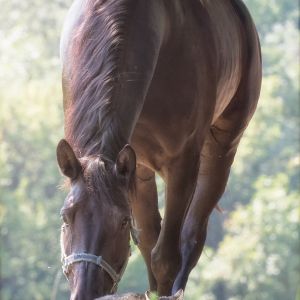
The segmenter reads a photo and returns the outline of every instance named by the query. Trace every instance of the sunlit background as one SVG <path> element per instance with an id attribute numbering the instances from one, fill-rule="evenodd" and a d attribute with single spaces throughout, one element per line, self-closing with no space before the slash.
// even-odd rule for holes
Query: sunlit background
<path id="1" fill-rule="evenodd" d="M 185 294 L 187 300 L 295 300 L 299 281 L 300 256 L 299 235 L 299 78 L 299 9 L 295 0 L 246 0 L 247 4 L 257 25 L 261 40 L 264 65 L 264 75 L 261 97 L 257 112 L 242 141 L 232 170 L 229 184 L 221 202 L 224 213 L 215 212 L 211 219 L 206 247 L 198 264 L 192 273 Z M 64 17 L 71 0 L 0 0 L 0 209 L 1 263 L 0 300 L 59 300 L 68 299 L 68 287 L 61 273 L 59 241 L 60 223 L 59 212 L 66 192 L 57 189 L 62 179 L 57 168 L 55 154 L 56 144 L 63 135 L 62 93 L 60 84 L 59 37 Z M 146 291 L 147 279 L 144 265 L 138 251 L 134 251 L 119 291 Z M 160 204 L 163 208 L 163 182 L 158 178 Z"/>

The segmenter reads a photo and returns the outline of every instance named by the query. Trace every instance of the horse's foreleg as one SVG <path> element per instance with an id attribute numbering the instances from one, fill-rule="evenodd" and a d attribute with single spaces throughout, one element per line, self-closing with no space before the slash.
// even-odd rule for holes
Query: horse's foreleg
<path id="1" fill-rule="evenodd" d="M 154 172 L 144 166 L 138 165 L 137 170 L 137 181 L 136 194 L 132 200 L 132 209 L 134 218 L 138 232 L 138 236 L 139 242 L 138 246 L 143 256 L 147 266 L 150 288 L 153 292 L 157 290 L 157 285 L 151 269 L 151 252 L 157 241 L 160 230 L 161 217 L 158 209 L 157 198 L 157 191 Z"/>
<path id="2" fill-rule="evenodd" d="M 182 228 L 180 245 L 182 264 L 171 291 L 175 292 L 180 289 L 184 289 L 188 279 L 189 274 L 196 264 L 202 252 L 206 237 L 206 232 L 208 219 L 212 211 L 217 204 L 225 189 L 228 178 L 231 165 L 233 161 L 239 140 L 241 136 L 241 132 L 232 135 L 232 132 L 218 130 L 217 128 L 212 128 L 206 139 L 201 156 L 201 161 L 196 190 L 188 211 Z"/>
<path id="3" fill-rule="evenodd" d="M 174 281 L 180 266 L 180 255 L 179 242 L 180 230 L 186 209 L 191 199 L 195 189 L 197 179 L 198 169 L 199 151 L 197 146 L 193 145 L 193 147 L 189 147 L 180 157 L 170 163 L 166 169 L 166 180 L 167 184 L 165 213 L 161 231 L 157 244 L 152 252 L 152 269 L 158 285 L 158 291 L 159 295 L 170 295 Z"/>

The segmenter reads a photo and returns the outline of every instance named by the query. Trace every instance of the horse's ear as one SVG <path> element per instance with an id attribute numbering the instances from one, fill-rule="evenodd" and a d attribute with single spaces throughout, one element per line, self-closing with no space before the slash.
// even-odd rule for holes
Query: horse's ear
<path id="1" fill-rule="evenodd" d="M 73 150 L 69 144 L 65 139 L 63 139 L 58 143 L 56 152 L 57 154 L 57 158 L 58 164 L 62 173 L 66 176 L 73 180 L 76 179 L 81 171 L 81 165 L 78 159 L 77 159 Z"/>
<path id="2" fill-rule="evenodd" d="M 131 146 L 127 144 L 124 147 L 119 153 L 116 160 L 116 169 L 118 173 L 124 176 L 129 176 L 129 177 L 134 174 L 136 167 L 136 156 L 134 151 Z"/>

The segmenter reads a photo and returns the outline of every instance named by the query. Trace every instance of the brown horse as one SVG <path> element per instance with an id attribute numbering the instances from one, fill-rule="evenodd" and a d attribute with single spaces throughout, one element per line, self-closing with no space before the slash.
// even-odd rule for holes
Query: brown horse
<path id="1" fill-rule="evenodd" d="M 240 139 L 256 108 L 261 82 L 261 62 L 259 42 L 255 27 L 247 10 L 241 0 L 76 0 L 69 13 L 62 38 L 63 82 L 66 140 L 62 140 L 57 147 L 58 163 L 62 171 L 70 180 L 70 190 L 61 212 L 64 222 L 61 238 L 64 268 L 72 291 L 71 299 L 91 299 L 114 292 L 125 268 L 129 253 L 130 232 L 133 218 L 139 233 L 139 247 L 147 265 L 150 289 L 162 295 L 169 295 L 185 288 L 189 274 L 198 261 L 205 241 L 208 218 L 224 191 L 230 170 Z M 164 179 L 166 186 L 165 215 L 162 223 L 158 209 L 155 172 Z"/>

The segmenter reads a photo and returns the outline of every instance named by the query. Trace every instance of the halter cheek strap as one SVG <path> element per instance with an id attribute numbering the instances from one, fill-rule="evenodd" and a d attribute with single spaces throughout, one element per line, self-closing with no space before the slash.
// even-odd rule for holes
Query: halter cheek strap
<path id="1" fill-rule="evenodd" d="M 95 264 L 101 268 L 106 271 L 111 278 L 113 282 L 113 286 L 111 290 L 111 292 L 115 292 L 125 270 L 129 259 L 129 254 L 119 274 L 117 274 L 113 268 L 101 257 L 103 256 L 97 256 L 92 254 L 86 253 L 74 253 L 64 258 L 63 259 L 63 264 L 62 268 L 65 275 L 69 272 L 69 268 L 72 264 L 82 262 L 94 263 Z"/>

